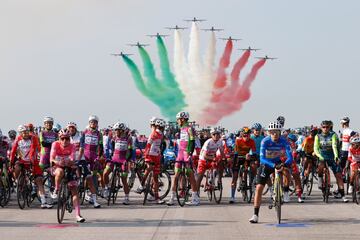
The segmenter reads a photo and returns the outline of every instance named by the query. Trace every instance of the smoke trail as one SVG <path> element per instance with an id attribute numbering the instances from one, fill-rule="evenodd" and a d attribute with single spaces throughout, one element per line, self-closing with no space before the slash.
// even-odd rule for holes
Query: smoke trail
<path id="1" fill-rule="evenodd" d="M 220 89 L 226 86 L 226 82 L 227 78 L 225 70 L 229 65 L 230 63 L 230 59 L 233 46 L 232 40 L 228 40 L 222 57 L 219 64 L 217 76 L 214 86 L 216 89 Z"/>
<path id="2" fill-rule="evenodd" d="M 178 83 L 175 81 L 175 77 L 172 72 L 171 72 L 169 63 L 168 54 L 166 47 L 162 38 L 160 37 L 162 36 L 158 36 L 156 41 L 157 43 L 158 51 L 160 62 L 160 66 L 162 73 L 162 75 L 164 79 L 164 83 L 169 86 L 176 87 L 178 87 Z"/>
<path id="3" fill-rule="evenodd" d="M 180 34 L 179 30 L 175 30 L 174 33 L 174 70 L 177 81 L 179 84 L 180 88 L 184 94 L 185 96 L 185 102 L 189 104 L 189 100 L 188 91 L 189 88 L 187 78 L 187 74 L 186 70 L 187 68 L 184 55 L 184 50 L 183 50 L 181 34 Z"/>
<path id="4" fill-rule="evenodd" d="M 143 95 L 148 96 L 148 90 L 147 90 L 140 72 L 136 64 L 128 57 L 124 55 L 122 57 L 124 61 L 128 67 L 133 77 L 135 84 L 137 88 Z"/>
<path id="5" fill-rule="evenodd" d="M 233 69 L 231 73 L 231 79 L 232 81 L 236 81 L 239 80 L 240 73 L 241 71 L 244 67 L 248 61 L 249 58 L 251 54 L 251 52 L 250 50 L 246 50 L 241 57 L 235 64 Z"/>
<path id="6" fill-rule="evenodd" d="M 158 88 L 160 87 L 160 83 L 158 79 L 156 77 L 154 66 L 151 60 L 149 55 L 145 49 L 141 46 L 138 47 L 138 48 L 141 58 L 143 62 L 144 68 L 144 74 L 148 81 L 148 87 L 152 89 L 154 88 Z"/>

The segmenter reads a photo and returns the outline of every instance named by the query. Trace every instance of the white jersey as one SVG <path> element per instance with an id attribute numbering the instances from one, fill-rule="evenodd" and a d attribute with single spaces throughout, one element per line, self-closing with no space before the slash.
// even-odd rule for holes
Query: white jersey
<path id="1" fill-rule="evenodd" d="M 349 128 L 345 128 L 344 130 L 343 128 L 342 135 L 342 146 L 341 150 L 343 151 L 347 151 L 349 150 L 350 142 L 350 137 L 352 136 L 353 132 L 354 131 Z"/>
<path id="2" fill-rule="evenodd" d="M 79 160 L 80 148 L 80 141 L 82 134 L 81 132 L 77 131 L 75 135 L 70 137 L 70 142 L 75 145 L 76 149 L 76 153 L 75 158 L 77 160 Z"/>
<path id="3" fill-rule="evenodd" d="M 223 151 L 223 144 L 222 140 L 218 140 L 216 143 L 213 139 L 209 138 L 211 139 L 206 140 L 201 150 L 199 159 L 201 160 L 215 160 L 216 154 L 216 153 L 218 150 Z M 206 155 L 206 159 L 205 158 Z"/>

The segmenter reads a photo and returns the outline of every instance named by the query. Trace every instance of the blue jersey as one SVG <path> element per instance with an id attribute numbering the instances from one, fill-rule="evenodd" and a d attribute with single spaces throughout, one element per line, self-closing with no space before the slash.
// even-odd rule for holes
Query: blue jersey
<path id="1" fill-rule="evenodd" d="M 260 163 L 272 168 L 274 168 L 276 164 L 281 163 L 281 158 L 286 154 L 287 159 L 286 159 L 285 165 L 290 166 L 291 165 L 293 161 L 292 152 L 290 146 L 288 142 L 284 137 L 280 137 L 277 143 L 272 141 L 270 136 L 267 136 L 262 140 L 260 150 Z"/>
<path id="2" fill-rule="evenodd" d="M 262 140 L 265 138 L 263 135 L 255 136 L 256 135 L 251 135 L 251 138 L 255 141 L 256 149 L 256 153 L 259 157 L 260 153 L 260 149 Z"/>

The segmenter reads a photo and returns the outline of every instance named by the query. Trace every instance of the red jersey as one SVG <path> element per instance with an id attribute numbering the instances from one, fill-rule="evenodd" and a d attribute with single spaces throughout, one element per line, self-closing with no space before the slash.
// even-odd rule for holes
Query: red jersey
<path id="1" fill-rule="evenodd" d="M 23 139 L 22 136 L 18 136 L 13 144 L 12 149 L 10 155 L 10 159 L 11 163 L 14 163 L 15 156 L 17 156 L 19 160 L 25 161 L 28 162 L 36 160 L 38 152 L 39 146 L 39 142 L 37 137 L 33 135 L 30 135 L 29 139 Z"/>
<path id="2" fill-rule="evenodd" d="M 236 153 L 241 157 L 245 157 L 250 151 L 251 149 L 252 153 L 256 153 L 256 145 L 254 140 L 250 138 L 247 140 L 246 140 L 243 138 L 237 138 L 235 144 L 235 153 Z"/>

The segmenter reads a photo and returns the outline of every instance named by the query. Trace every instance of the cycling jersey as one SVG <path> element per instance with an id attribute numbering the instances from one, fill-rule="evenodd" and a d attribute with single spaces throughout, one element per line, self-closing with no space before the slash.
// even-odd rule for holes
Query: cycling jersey
<path id="1" fill-rule="evenodd" d="M 271 136 L 266 136 L 261 143 L 260 152 L 260 164 L 266 165 L 267 167 L 274 168 L 276 164 L 277 164 L 281 163 L 281 159 L 284 155 L 285 154 L 286 155 L 286 159 L 285 163 L 288 167 L 289 166 L 291 165 L 293 161 L 292 152 L 290 146 L 288 142 L 284 137 L 280 137 L 278 141 L 276 142 L 272 141 Z"/>
<path id="2" fill-rule="evenodd" d="M 351 163 L 356 163 L 360 164 L 360 148 L 353 148 L 351 145 L 348 150 L 349 152 L 348 159 L 350 162 Z"/>
<path id="3" fill-rule="evenodd" d="M 255 143 L 256 149 L 256 153 L 259 157 L 260 154 L 260 150 L 261 142 L 265 137 L 263 135 L 255 136 L 253 133 L 251 136 L 251 139 L 253 139 Z"/>
<path id="4" fill-rule="evenodd" d="M 302 144 L 305 138 L 303 135 L 298 135 L 298 138 L 296 142 L 297 147 L 296 151 L 298 152 L 302 151 Z"/>
<path id="5" fill-rule="evenodd" d="M 0 162 L 2 157 L 3 158 L 5 159 L 7 157 L 7 153 L 9 148 L 9 144 L 7 140 L 7 138 L 4 137 L 4 136 L 0 138 Z"/>
<path id="6" fill-rule="evenodd" d="M 344 151 L 348 151 L 348 150 L 350 146 L 350 141 L 351 135 L 352 137 L 355 133 L 354 131 L 349 128 L 344 128 L 342 131 L 342 146 L 341 150 Z"/>
<path id="7" fill-rule="evenodd" d="M 19 160 L 28 163 L 30 163 L 30 161 L 36 160 L 37 155 L 37 151 L 39 144 L 38 139 L 34 136 L 30 135 L 29 139 L 23 139 L 22 136 L 18 136 L 16 139 L 14 143 L 11 151 L 10 158 L 11 163 L 14 163 L 15 157 L 16 156 L 17 156 Z"/>
<path id="8" fill-rule="evenodd" d="M 338 158 L 338 148 L 337 150 L 338 139 L 337 134 L 333 132 L 331 132 L 325 135 L 323 134 L 318 134 L 315 136 L 314 143 L 314 151 L 317 156 L 321 161 L 325 159 L 331 159 Z"/>
<path id="9" fill-rule="evenodd" d="M 163 135 L 161 131 L 158 129 L 154 130 L 154 132 L 153 130 L 148 139 L 145 151 L 145 161 L 153 164 L 153 168 L 154 174 L 159 174 L 160 172 L 160 166 L 161 156 L 162 154 L 161 147 L 163 139 Z"/>
<path id="10" fill-rule="evenodd" d="M 113 162 L 122 163 L 126 162 L 127 158 L 128 159 L 130 155 L 129 149 L 130 151 L 132 147 L 132 144 L 131 137 L 126 136 L 124 137 L 115 137 L 115 139 L 113 141 L 113 153 L 112 160 Z"/>
<path id="11" fill-rule="evenodd" d="M 68 145 L 64 147 L 61 143 L 60 141 L 55 141 L 52 145 L 51 149 L 50 156 L 52 159 L 61 158 L 62 160 L 66 160 L 75 161 L 76 159 L 76 145 L 71 143 Z"/>
<path id="12" fill-rule="evenodd" d="M 302 148 L 305 153 L 306 154 L 311 156 L 314 151 L 314 136 L 313 138 L 310 134 L 310 136 L 306 137 L 302 144 Z"/>
<path id="13" fill-rule="evenodd" d="M 79 159 L 80 151 L 80 142 L 82 134 L 81 132 L 77 131 L 74 136 L 70 136 L 70 142 L 75 145 L 76 153 L 76 160 L 80 160 L 82 159 Z"/>
<path id="14" fill-rule="evenodd" d="M 247 140 L 246 140 L 243 138 L 237 138 L 235 144 L 235 153 L 238 154 L 239 157 L 244 157 L 251 151 L 252 154 L 256 153 L 256 147 L 255 142 L 254 140 L 250 138 Z"/>
<path id="15" fill-rule="evenodd" d="M 96 159 L 100 156 L 102 155 L 103 144 L 103 140 L 101 132 L 98 130 L 93 130 L 89 128 L 87 128 L 83 133 L 83 134 L 80 141 L 80 147 L 84 149 L 84 153 L 85 159 L 92 161 Z"/>
<path id="16" fill-rule="evenodd" d="M 106 159 L 110 159 L 112 154 L 111 141 L 111 137 L 108 135 L 103 135 L 103 147 L 104 155 Z"/>
<path id="17" fill-rule="evenodd" d="M 180 137 L 179 141 L 178 156 L 177 161 L 187 161 L 189 156 L 191 156 L 188 154 L 192 154 L 194 149 L 194 140 L 195 142 L 194 134 L 194 130 L 188 123 L 181 127 L 180 132 Z"/>
<path id="18" fill-rule="evenodd" d="M 218 149 L 220 152 L 224 152 L 223 141 L 221 140 L 216 141 L 216 143 L 213 139 L 209 138 L 204 144 L 201 150 L 199 160 L 210 161 L 211 161 L 215 160 Z"/>

